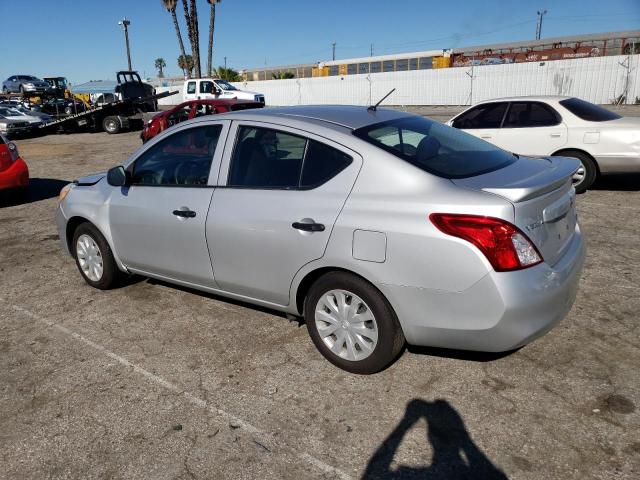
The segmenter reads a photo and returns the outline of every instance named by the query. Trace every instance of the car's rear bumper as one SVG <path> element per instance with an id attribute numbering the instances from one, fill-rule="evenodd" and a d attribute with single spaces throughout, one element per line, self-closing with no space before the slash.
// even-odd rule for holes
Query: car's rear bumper
<path id="1" fill-rule="evenodd" d="M 612 173 L 640 173 L 640 154 L 636 153 L 631 153 L 628 155 L 601 155 L 595 156 L 600 172 L 605 174 Z"/>
<path id="2" fill-rule="evenodd" d="M 548 332 L 568 314 L 575 300 L 585 255 L 585 249 L 579 227 L 576 227 L 576 233 L 569 248 L 561 259 L 552 267 L 545 263 L 523 270 L 512 272 L 491 272 L 464 292 L 448 292 L 382 284 L 378 286 L 393 306 L 401 323 L 406 338 L 409 344 L 457 349 L 493 352 L 508 351 L 519 347 Z"/>
<path id="3" fill-rule="evenodd" d="M 27 187 L 29 183 L 29 171 L 25 162 L 20 158 L 19 158 L 6 169 L 0 172 L 0 190 L 14 188 L 20 188 Z"/>

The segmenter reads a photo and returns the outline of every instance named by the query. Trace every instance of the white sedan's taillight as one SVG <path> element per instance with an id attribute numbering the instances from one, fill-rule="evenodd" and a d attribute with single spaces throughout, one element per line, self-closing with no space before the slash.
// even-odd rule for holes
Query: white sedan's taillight
<path id="1" fill-rule="evenodd" d="M 518 270 L 530 267 L 542 262 L 542 257 L 531 241 L 517 227 L 506 221 L 498 218 L 472 215 L 458 214 L 433 213 L 429 217 L 433 224 L 442 232 L 468 241 L 477 247 L 486 257 L 496 271 L 509 271 Z"/>

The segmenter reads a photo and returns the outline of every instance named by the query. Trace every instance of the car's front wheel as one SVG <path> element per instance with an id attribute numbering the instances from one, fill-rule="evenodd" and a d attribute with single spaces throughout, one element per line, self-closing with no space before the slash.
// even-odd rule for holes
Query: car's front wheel
<path id="1" fill-rule="evenodd" d="M 335 365 L 352 373 L 369 374 L 379 372 L 391 364 L 396 358 L 406 342 L 394 311 L 380 291 L 371 284 L 358 276 L 344 272 L 333 272 L 320 277 L 311 288 L 305 302 L 304 314 L 307 327 L 312 340 L 322 355 Z"/>
<path id="2" fill-rule="evenodd" d="M 107 241 L 94 225 L 87 222 L 78 226 L 75 231 L 73 237 L 73 252 L 78 269 L 85 280 L 92 287 L 105 290 L 113 287 L 120 281 L 124 274 L 119 270 L 110 247 Z"/>

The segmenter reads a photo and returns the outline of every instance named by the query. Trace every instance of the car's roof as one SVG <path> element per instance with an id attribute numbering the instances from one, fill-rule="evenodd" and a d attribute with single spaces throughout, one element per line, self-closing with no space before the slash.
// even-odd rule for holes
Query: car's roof
<path id="1" fill-rule="evenodd" d="M 504 97 L 486 100 L 477 103 L 479 104 L 504 101 L 533 101 L 552 102 L 556 102 L 574 97 L 569 96 L 548 95 L 532 95 L 528 96 L 522 96 Z"/>
<path id="2" fill-rule="evenodd" d="M 407 113 L 384 108 L 379 108 L 375 110 L 368 110 L 366 106 L 344 105 L 305 105 L 303 106 L 275 107 L 270 107 L 262 109 L 244 110 L 236 113 L 245 117 L 254 117 L 258 118 L 271 117 L 292 117 L 298 120 L 306 120 L 319 121 L 341 126 L 350 129 L 356 129 L 373 124 L 405 117 L 412 115 Z M 235 115 L 233 113 L 225 115 Z"/>

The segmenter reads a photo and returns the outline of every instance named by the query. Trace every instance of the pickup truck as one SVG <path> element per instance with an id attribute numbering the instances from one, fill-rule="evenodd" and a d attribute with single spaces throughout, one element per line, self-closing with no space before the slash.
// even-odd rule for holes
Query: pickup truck
<path id="1" fill-rule="evenodd" d="M 234 99 L 255 101 L 265 105 L 264 95 L 259 93 L 240 90 L 225 80 L 209 78 L 203 78 L 201 79 L 189 79 L 184 82 L 183 95 L 185 101 L 198 100 Z"/>

